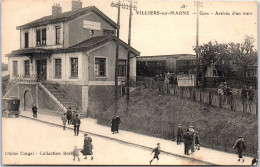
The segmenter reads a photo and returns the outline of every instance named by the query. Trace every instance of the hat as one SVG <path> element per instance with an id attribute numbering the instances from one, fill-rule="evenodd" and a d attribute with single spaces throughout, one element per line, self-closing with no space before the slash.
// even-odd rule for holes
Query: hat
<path id="1" fill-rule="evenodd" d="M 181 124 L 177 124 L 180 126 L 181 126 Z"/>
<path id="2" fill-rule="evenodd" d="M 193 126 L 190 126 L 190 128 L 193 128 Z"/>
<path id="3" fill-rule="evenodd" d="M 86 133 L 84 133 L 84 136 L 88 136 L 88 134 Z"/>
<path id="4" fill-rule="evenodd" d="M 243 138 L 243 136 L 239 136 L 239 138 Z"/>

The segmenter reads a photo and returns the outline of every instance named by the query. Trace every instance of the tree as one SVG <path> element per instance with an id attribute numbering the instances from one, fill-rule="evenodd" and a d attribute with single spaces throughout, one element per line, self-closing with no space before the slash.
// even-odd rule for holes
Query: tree
<path id="1" fill-rule="evenodd" d="M 236 65 L 234 66 L 240 67 L 241 71 L 243 75 L 241 77 L 244 82 L 246 78 L 246 71 L 249 65 L 254 65 L 257 61 L 257 52 L 254 45 L 255 40 L 252 36 L 246 35 L 245 36 L 245 40 L 241 43 L 234 43 L 232 42 L 227 44 L 223 44 L 219 43 L 216 41 L 201 45 L 198 48 L 199 63 L 198 68 L 198 77 L 202 79 L 200 79 L 203 86 L 204 86 L 204 79 L 205 73 L 207 69 L 210 65 L 212 63 L 214 63 L 217 69 L 219 76 L 224 78 L 229 76 L 225 76 L 231 73 L 231 68 L 230 64 L 232 63 Z M 196 48 L 193 49 L 196 51 Z"/>
<path id="2" fill-rule="evenodd" d="M 230 55 L 227 50 L 228 46 L 227 44 L 220 44 L 216 41 L 214 42 L 210 42 L 206 44 L 200 45 L 198 48 L 199 63 L 198 68 L 198 79 L 199 77 L 203 87 L 204 87 L 204 80 L 205 72 L 212 62 L 213 63 L 218 67 L 217 69 L 218 73 L 220 73 L 222 74 L 224 70 L 228 70 L 229 68 Z M 193 49 L 196 51 L 196 48 Z"/>
<path id="3" fill-rule="evenodd" d="M 242 44 L 238 43 L 229 43 L 229 47 L 228 47 L 230 55 L 231 55 L 232 59 L 232 61 L 240 67 L 241 67 L 242 73 L 243 74 L 242 76 L 245 81 L 246 77 L 246 69 L 247 69 L 249 65 L 254 65 L 257 61 L 257 52 L 254 45 L 255 40 L 252 36 L 246 35 L 243 43 Z"/>

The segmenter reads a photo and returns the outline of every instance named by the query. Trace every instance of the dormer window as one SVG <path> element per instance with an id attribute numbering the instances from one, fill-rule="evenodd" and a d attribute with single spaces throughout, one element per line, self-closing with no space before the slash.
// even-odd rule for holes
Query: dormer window
<path id="1" fill-rule="evenodd" d="M 42 28 L 44 29 L 40 29 L 36 30 L 36 45 L 39 46 L 46 45 L 46 28 Z"/>

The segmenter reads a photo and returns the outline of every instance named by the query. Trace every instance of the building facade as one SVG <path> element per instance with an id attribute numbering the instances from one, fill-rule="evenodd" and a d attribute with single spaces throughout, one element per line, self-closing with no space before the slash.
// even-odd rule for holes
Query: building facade
<path id="1" fill-rule="evenodd" d="M 137 57 L 137 76 L 141 81 L 143 77 L 147 77 L 147 76 L 151 77 L 155 77 L 157 75 L 163 75 L 168 72 L 178 74 L 182 74 L 180 73 L 187 74 L 194 73 L 196 65 L 196 57 L 195 55 L 185 54 L 175 54 L 171 55 L 167 55 L 149 56 L 141 56 Z"/>
<path id="2" fill-rule="evenodd" d="M 65 111 L 70 106 L 75 108 L 79 108 L 82 113 L 95 117 L 98 112 L 106 110 L 114 102 L 116 49 L 116 40 L 115 33 L 118 26 L 114 22 L 98 9 L 93 6 L 82 8 L 82 2 L 73 0 L 72 3 L 72 11 L 62 13 L 62 9 L 60 5 L 56 4 L 52 7 L 52 15 L 44 17 L 24 25 L 16 27 L 20 32 L 20 49 L 12 51 L 8 56 L 8 60 L 10 76 L 10 89 L 5 96 L 15 95 L 15 90 L 20 98 L 22 110 L 27 110 L 31 108 L 30 106 L 34 103 L 40 108 L 46 108 L 52 110 L 58 110 Z M 119 77 L 119 94 L 121 89 L 121 82 L 126 81 L 126 70 L 128 50 L 128 45 L 120 39 L 119 44 L 118 77 Z M 134 81 L 136 77 L 136 56 L 141 54 L 133 48 L 130 48 L 130 76 Z"/>

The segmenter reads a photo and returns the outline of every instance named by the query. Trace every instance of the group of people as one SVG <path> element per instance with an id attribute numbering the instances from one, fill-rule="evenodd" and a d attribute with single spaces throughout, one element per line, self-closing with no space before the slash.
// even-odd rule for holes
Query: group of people
<path id="1" fill-rule="evenodd" d="M 190 126 L 189 130 L 188 128 L 186 134 L 184 134 L 182 129 L 181 124 L 178 125 L 177 134 L 177 145 L 180 145 L 183 139 L 184 143 L 184 153 L 185 155 L 189 155 L 189 150 L 191 150 L 191 154 L 193 154 L 195 151 L 195 149 L 200 150 L 200 139 L 198 131 L 195 131 L 193 126 Z"/>
<path id="2" fill-rule="evenodd" d="M 220 83 L 218 87 L 218 94 L 222 96 L 223 95 L 231 96 L 232 94 L 232 90 L 230 86 L 231 85 L 228 85 L 225 81 L 224 83 Z"/>
<path id="3" fill-rule="evenodd" d="M 111 126 L 111 130 L 112 134 L 119 133 L 119 126 L 121 122 L 120 117 L 115 115 L 114 115 L 110 122 Z"/>
<path id="4" fill-rule="evenodd" d="M 69 107 L 66 113 L 64 113 L 62 117 L 61 118 L 61 119 L 63 123 L 63 130 L 67 129 L 66 128 L 66 124 L 68 121 L 68 125 L 72 124 L 74 127 L 74 136 L 78 136 L 79 132 L 79 130 L 81 122 L 79 116 L 79 111 L 77 107 L 76 111 L 72 111 L 71 107 Z"/>
<path id="5" fill-rule="evenodd" d="M 244 102 L 245 99 L 247 99 L 251 101 L 253 100 L 254 96 L 254 92 L 251 85 L 250 87 L 249 85 L 249 89 L 248 90 L 246 85 L 242 88 L 241 92 L 241 96 Z"/>
<path id="6" fill-rule="evenodd" d="M 198 131 L 195 131 L 193 126 L 190 126 L 189 130 L 188 128 L 186 134 L 183 135 L 184 145 L 184 154 L 187 155 L 194 154 L 195 150 L 195 148 L 198 150 L 200 150 L 200 140 Z M 188 152 L 191 151 L 191 153 Z"/>

